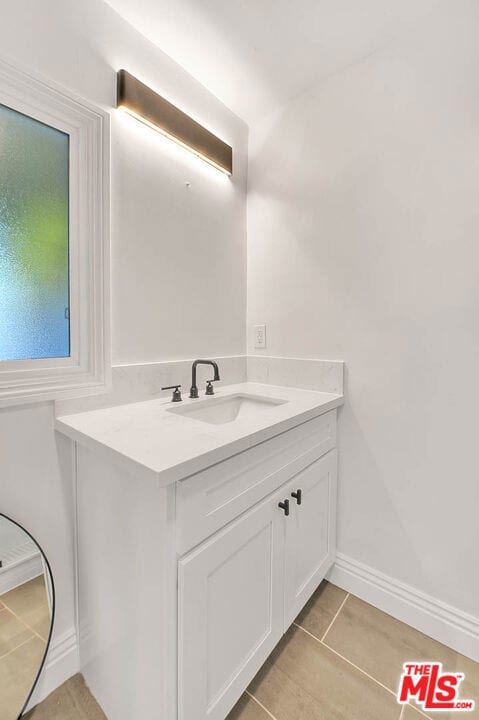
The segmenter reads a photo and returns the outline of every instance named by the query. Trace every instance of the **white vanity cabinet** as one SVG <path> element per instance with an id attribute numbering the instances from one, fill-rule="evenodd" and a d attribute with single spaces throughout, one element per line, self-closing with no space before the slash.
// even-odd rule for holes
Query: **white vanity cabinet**
<path id="1" fill-rule="evenodd" d="M 252 436 L 234 451 L 225 446 L 219 453 L 194 459 L 194 470 L 184 471 L 185 465 L 170 465 L 164 474 L 157 469 L 169 449 L 163 434 L 184 423 L 170 415 L 155 429 L 157 405 L 144 403 L 59 419 L 57 427 L 74 440 L 78 527 L 78 601 L 80 669 L 109 720 L 223 720 L 334 562 L 336 523 L 336 409 L 342 398 L 299 392 L 297 422 L 286 405 L 276 411 L 278 417 L 289 412 L 292 418 L 261 435 Z M 213 433 L 199 424 L 188 425 L 189 441 L 206 444 Z M 296 391 L 276 388 L 268 392 L 296 403 Z M 153 418 L 146 427 L 147 439 L 134 424 L 150 411 Z M 124 450 L 133 432 L 142 456 Z M 121 453 L 118 449 L 119 415 L 124 426 Z M 163 443 L 161 453 L 156 450 L 157 437 Z M 98 424 L 106 429 L 99 435 Z"/>
<path id="2" fill-rule="evenodd" d="M 267 470 L 261 461 L 269 456 L 268 443 L 245 453 L 241 460 L 250 470 L 230 477 L 228 468 L 216 467 L 206 483 L 210 494 L 222 499 L 221 508 L 239 502 L 253 487 L 258 493 L 263 483 L 276 489 L 178 560 L 179 720 L 223 720 L 332 565 L 335 553 L 337 454 L 335 448 L 320 456 L 335 441 L 335 411 L 295 429 L 294 438 L 283 436 L 283 464 L 261 479 L 257 478 Z M 179 483 L 177 494 L 178 534 L 180 547 L 202 527 L 205 532 L 204 512 L 205 504 L 199 504 L 197 518 L 187 498 L 192 495 L 202 496 L 205 489 L 190 482 L 187 490 Z M 181 519 L 185 512 L 192 525 L 183 529 Z M 184 495 L 187 509 L 181 507 Z M 269 442 L 281 442 L 281 436 Z"/>

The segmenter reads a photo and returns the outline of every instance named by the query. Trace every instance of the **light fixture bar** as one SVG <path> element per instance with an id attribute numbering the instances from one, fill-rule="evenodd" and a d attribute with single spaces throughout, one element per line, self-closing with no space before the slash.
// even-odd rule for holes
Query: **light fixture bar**
<path id="1" fill-rule="evenodd" d="M 229 175 L 232 173 L 232 148 L 227 144 L 171 103 L 123 69 L 118 72 L 117 93 L 117 107 L 124 110 L 148 126 L 164 135 L 192 152 L 219 170 Z"/>

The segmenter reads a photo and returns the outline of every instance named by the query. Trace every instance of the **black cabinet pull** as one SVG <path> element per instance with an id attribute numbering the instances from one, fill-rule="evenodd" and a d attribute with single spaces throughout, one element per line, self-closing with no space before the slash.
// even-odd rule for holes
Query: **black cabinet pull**
<path id="1" fill-rule="evenodd" d="M 302 491 L 303 490 L 299 489 L 296 491 L 291 493 L 291 496 L 296 499 L 297 505 L 301 505 L 302 503 Z"/>
<path id="2" fill-rule="evenodd" d="M 279 508 L 283 509 L 285 516 L 289 516 L 290 512 L 289 505 L 289 499 L 285 499 L 283 502 L 279 502 L 278 505 Z"/>

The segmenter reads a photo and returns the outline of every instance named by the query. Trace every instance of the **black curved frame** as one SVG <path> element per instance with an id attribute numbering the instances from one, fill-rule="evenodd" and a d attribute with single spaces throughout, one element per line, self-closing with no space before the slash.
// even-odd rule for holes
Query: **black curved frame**
<path id="1" fill-rule="evenodd" d="M 50 646 L 52 637 L 55 618 L 56 598 L 55 587 L 53 575 L 49 561 L 41 546 L 33 535 L 20 524 L 5 514 L 0 512 L 0 516 L 11 522 L 23 531 L 35 543 L 43 557 L 50 579 L 52 592 L 51 603 L 51 620 L 49 633 L 46 644 L 44 653 L 38 670 L 30 690 L 18 716 L 17 720 L 21 720 L 36 687 L 44 667 Z"/>

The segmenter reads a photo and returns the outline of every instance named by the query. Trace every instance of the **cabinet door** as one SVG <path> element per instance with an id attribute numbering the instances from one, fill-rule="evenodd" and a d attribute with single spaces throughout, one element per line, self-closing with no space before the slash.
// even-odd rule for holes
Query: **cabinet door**
<path id="1" fill-rule="evenodd" d="M 286 521 L 285 574 L 285 630 L 288 628 L 326 574 L 334 561 L 336 548 L 336 535 L 337 451 L 334 450 L 298 474 L 287 487 L 292 511 Z M 301 504 L 291 495 L 301 490 Z"/>
<path id="2" fill-rule="evenodd" d="M 179 720 L 223 720 L 283 634 L 284 600 L 284 553 L 285 517 L 277 504 L 284 496 L 284 489 L 280 496 L 273 495 L 208 540 L 179 561 Z"/>

